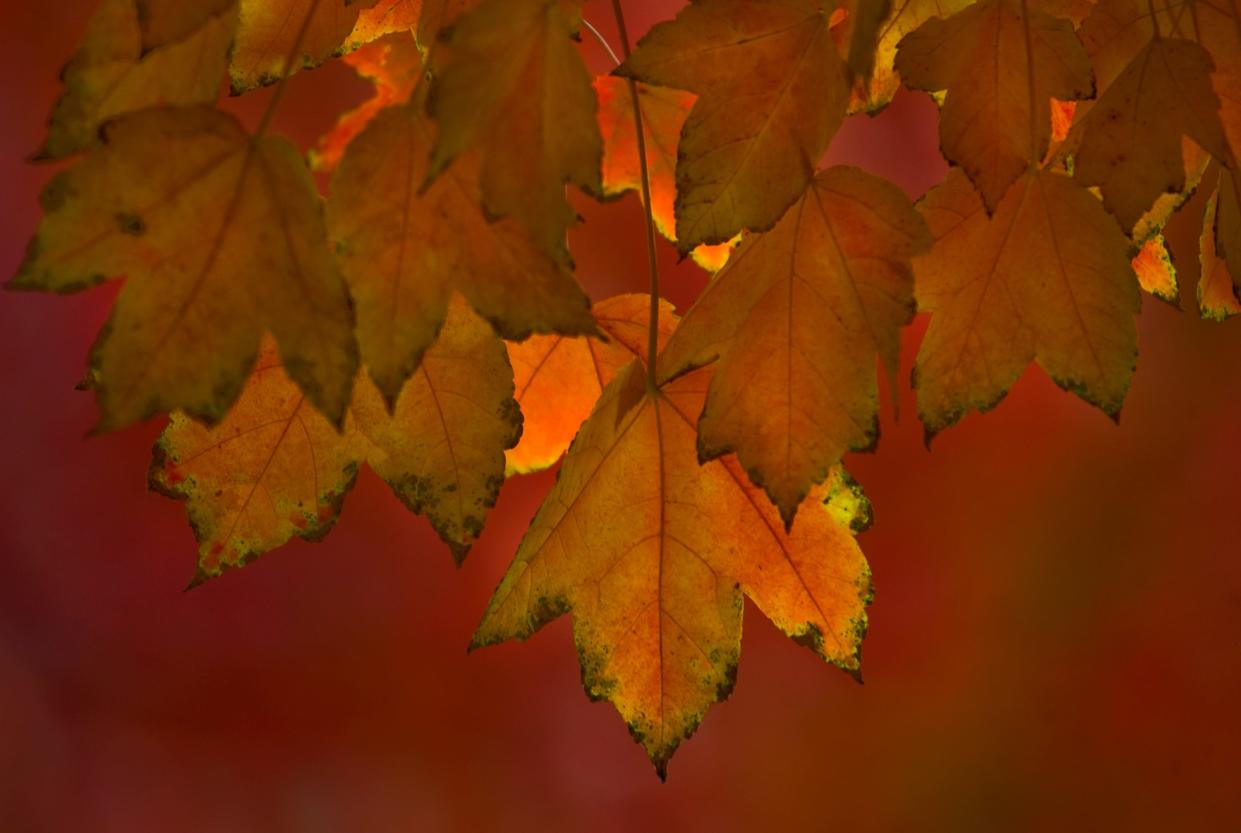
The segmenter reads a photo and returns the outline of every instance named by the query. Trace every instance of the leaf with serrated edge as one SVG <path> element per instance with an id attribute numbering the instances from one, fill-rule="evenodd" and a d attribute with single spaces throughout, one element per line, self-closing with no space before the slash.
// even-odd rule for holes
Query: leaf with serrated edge
<path id="1" fill-rule="evenodd" d="M 878 30 L 875 48 L 874 66 L 870 73 L 855 78 L 849 111 L 875 114 L 888 105 L 899 88 L 901 80 L 896 70 L 895 61 L 899 42 L 907 34 L 915 30 L 929 19 L 949 17 L 971 4 L 974 0 L 893 0 L 889 11 Z"/>
<path id="2" fill-rule="evenodd" d="M 775 511 L 732 459 L 698 465 L 694 425 L 710 376 L 707 368 L 667 384 L 657 395 L 646 391 L 642 363 L 634 361 L 613 380 L 571 446 L 556 483 L 533 520 L 474 637 L 473 647 L 529 636 L 550 621 L 570 611 L 587 695 L 612 702 L 663 777 L 675 748 L 697 728 L 709 706 L 727 696 L 734 684 L 740 649 L 743 597 L 748 596 L 781 630 L 825 659 L 856 675 L 870 592 L 870 573 L 850 527 L 867 516 L 857 492 L 842 480 L 814 491 L 815 510 L 805 510 L 792 534 L 785 533 Z"/>
<path id="3" fill-rule="evenodd" d="M 579 22 L 569 17 L 559 0 L 486 0 L 456 19 L 448 30 L 448 57 L 433 83 L 427 109 L 440 125 L 426 179 L 440 177 L 452 161 L 474 148 L 480 153 L 483 205 L 492 216 L 513 219 L 526 226 L 535 241 L 548 253 L 569 264 L 565 233 L 578 217 L 566 199 L 565 184 L 573 184 L 592 194 L 599 194 L 602 142 L 596 120 L 596 101 L 590 76 L 572 42 Z"/>
<path id="4" fill-rule="evenodd" d="M 967 412 L 994 407 L 1031 361 L 1036 361 L 1059 384 L 1116 417 L 1119 412 L 1137 358 L 1135 317 L 1140 305 L 1138 285 L 1130 265 L 1129 242 L 1096 197 L 1066 176 L 1047 172 L 1026 174 L 1015 184 L 990 218 L 965 175 L 953 168 L 946 181 L 932 190 L 917 204 L 936 242 L 928 254 L 914 259 L 918 308 L 932 315 L 913 373 L 920 416 L 930 436 L 951 425 Z"/>
<path id="5" fill-rule="evenodd" d="M 1220 222 L 1218 209 L 1224 184 L 1222 180 L 1207 202 L 1199 247 L 1201 271 L 1197 294 L 1200 313 L 1204 319 L 1222 321 L 1241 312 L 1241 302 L 1238 298 L 1238 282 L 1232 277 L 1236 273 L 1222 254 L 1217 238 Z M 1237 244 L 1241 244 L 1241 227 L 1226 230 Z M 1234 213 L 1233 223 L 1238 219 Z"/>
<path id="6" fill-rule="evenodd" d="M 940 118 L 941 147 L 945 158 L 965 171 L 981 193 L 988 211 L 993 211 L 1022 172 L 1045 157 L 1051 134 L 1050 99 L 1076 100 L 1094 97 L 1094 86 L 1090 60 L 1067 19 L 1053 17 L 1036 8 L 1027 9 L 1025 0 L 984 0 L 947 19 L 931 19 L 900 41 L 895 65 L 906 86 L 929 92 L 946 90 Z"/>
<path id="7" fill-rule="evenodd" d="M 521 442 L 507 453 L 508 474 L 528 473 L 550 467 L 563 454 L 604 388 L 622 367 L 635 358 L 645 361 L 647 349 L 650 297 L 642 294 L 628 294 L 607 299 L 594 305 L 592 313 L 604 338 L 572 338 L 556 335 L 537 336 L 508 345 L 509 358 L 513 366 L 517 400 L 524 414 L 524 428 Z M 660 347 L 674 329 L 677 320 L 671 304 L 661 300 L 659 339 Z"/>
<path id="8" fill-rule="evenodd" d="M 678 248 L 684 255 L 700 244 L 722 244 L 744 230 L 769 230 L 809 184 L 820 156 L 842 123 L 849 96 L 843 64 L 829 31 L 829 16 L 836 3 L 817 0 L 696 0 L 681 10 L 673 21 L 658 24 L 641 40 L 633 54 L 616 70 L 616 74 L 651 84 L 690 91 L 699 96 L 682 130 L 677 167 L 676 235 Z"/>
<path id="9" fill-rule="evenodd" d="M 224 4 L 218 14 L 193 16 L 196 26 L 180 38 L 156 49 L 144 48 L 140 18 L 133 0 L 104 0 L 90 21 L 80 48 L 61 73 L 65 88 L 55 108 L 44 145 L 38 156 L 55 160 L 97 145 L 101 126 L 110 118 L 156 105 L 184 105 L 213 102 L 218 96 L 228 59 L 229 46 L 237 23 L 235 3 Z"/>
<path id="10" fill-rule="evenodd" d="M 206 108 L 159 108 L 127 115 L 107 125 L 103 148 L 53 179 L 41 197 L 46 213 L 12 288 L 60 292 L 75 291 L 113 277 L 126 279 L 91 357 L 99 379 L 100 429 L 116 429 L 163 411 L 182 410 L 207 421 L 219 420 L 239 394 L 265 331 L 275 334 L 285 366 L 312 403 L 336 423 L 343 418 L 357 364 L 350 300 L 328 247 L 321 200 L 297 149 L 280 137 L 251 138 L 231 116 Z"/>
<path id="11" fill-rule="evenodd" d="M 565 266 L 542 250 L 522 224 L 510 219 L 492 221 L 482 211 L 477 155 L 468 154 L 421 191 L 433 136 L 420 99 L 415 99 L 407 106 L 383 110 L 351 144 L 333 179 L 328 206 L 329 227 L 357 306 L 359 343 L 364 363 L 387 399 L 392 402 L 439 330 L 449 296 L 456 289 L 504 338 L 521 339 L 535 332 L 577 335 L 596 331 L 588 300 Z"/>
<path id="12" fill-rule="evenodd" d="M 150 472 L 150 486 L 163 494 L 187 501 L 187 513 L 199 544 L 198 582 L 246 563 L 296 537 L 317 541 L 329 532 L 362 462 L 367 461 L 413 511 L 426 515 L 459 563 L 481 530 L 486 511 L 493 505 L 502 479 L 504 450 L 516 442 L 522 423 L 514 401 L 511 375 L 501 342 L 462 303 L 456 302 L 440 337 L 391 415 L 371 383 L 361 376 L 343 434 L 309 406 L 284 372 L 273 344 L 267 343 L 238 403 L 218 425 L 210 428 L 176 413 L 157 444 Z"/>
<path id="13" fill-rule="evenodd" d="M 362 10 L 354 27 L 347 40 L 348 45 L 353 49 L 388 35 L 410 33 L 418 24 L 421 17 L 423 0 L 378 0 L 371 8 Z"/>
<path id="14" fill-rule="evenodd" d="M 376 0 L 239 0 L 240 18 L 231 56 L 229 71 L 233 94 L 239 94 L 275 82 L 304 68 L 311 68 L 349 49 L 348 39 L 362 11 L 375 5 Z"/>
<path id="15" fill-rule="evenodd" d="M 1210 83 L 1211 60 L 1205 49 L 1194 42 L 1160 36 L 1151 40 L 1102 94 L 1080 123 L 1082 132 L 1074 160 L 1074 175 L 1083 185 L 1100 187 L 1105 207 L 1117 217 L 1128 233 L 1162 193 L 1179 193 L 1185 189 L 1185 169 L 1182 152 L 1182 136 L 1187 136 L 1217 158 L 1227 158 L 1224 134 L 1218 118 L 1218 101 Z"/>
<path id="16" fill-rule="evenodd" d="M 696 97 L 680 91 L 640 84 L 638 88 L 646 146 L 653 219 L 659 232 L 670 241 L 675 242 L 675 215 L 677 150 L 682 128 Z M 604 144 L 602 181 L 605 197 L 632 191 L 641 192 L 641 173 L 633 114 L 632 100 L 626 80 L 610 76 L 599 76 L 594 82 L 599 104 L 599 121 Z M 734 247 L 734 241 L 722 244 L 697 246 L 690 254 L 694 261 L 709 271 L 718 271 L 727 260 Z"/>
<path id="17" fill-rule="evenodd" d="M 1155 234 L 1146 241 L 1131 262 L 1141 289 L 1176 306 L 1179 292 L 1176 271 L 1162 234 Z"/>
<path id="18" fill-rule="evenodd" d="M 929 248 L 931 241 L 924 222 L 898 187 L 854 167 L 834 167 L 820 173 L 803 196 L 771 231 L 748 236 L 726 267 L 696 300 L 660 358 L 661 380 L 719 359 L 698 428 L 700 457 L 707 460 L 734 451 L 753 482 L 762 487 L 778 508 L 786 525 L 791 525 L 799 504 L 814 485 L 821 482 L 846 451 L 871 447 L 878 438 L 877 366 L 880 361 L 893 376 L 898 362 L 901 329 L 914 314 L 911 257 Z"/>

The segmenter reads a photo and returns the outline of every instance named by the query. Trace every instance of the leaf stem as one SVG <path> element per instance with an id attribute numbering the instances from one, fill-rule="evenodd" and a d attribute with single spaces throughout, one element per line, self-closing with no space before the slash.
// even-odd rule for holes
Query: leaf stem
<path id="1" fill-rule="evenodd" d="M 636 81 L 628 78 L 627 83 L 629 88 L 634 118 L 640 173 L 642 200 L 645 211 L 646 226 L 645 230 L 650 281 L 650 308 L 648 330 L 647 371 L 647 386 L 650 393 L 655 394 L 658 390 L 655 367 L 658 344 L 660 296 L 654 219 L 652 209 L 650 183 L 639 93 Z M 626 60 L 630 57 L 631 51 L 621 0 L 612 0 L 623 55 Z"/>
<path id="2" fill-rule="evenodd" d="M 285 93 L 297 53 L 301 49 L 312 20 L 322 0 L 312 0 L 290 49 L 283 63 L 280 80 L 254 134 L 256 140 L 264 135 L 272 120 Z"/>

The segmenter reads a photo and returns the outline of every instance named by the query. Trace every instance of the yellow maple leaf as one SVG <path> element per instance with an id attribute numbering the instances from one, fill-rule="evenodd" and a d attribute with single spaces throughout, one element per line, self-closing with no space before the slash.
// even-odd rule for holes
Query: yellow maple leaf
<path id="1" fill-rule="evenodd" d="M 579 21 L 567 14 L 560 0 L 486 0 L 457 18 L 447 30 L 448 55 L 433 83 L 427 109 L 440 125 L 427 174 L 428 182 L 441 175 L 453 160 L 475 148 L 480 158 L 483 206 L 493 216 L 513 219 L 526 226 L 535 241 L 549 253 L 568 264 L 565 234 L 577 215 L 565 198 L 564 184 L 573 184 L 595 195 L 601 192 L 600 174 L 602 143 L 596 119 L 596 102 L 590 76 L 572 42 Z"/>
<path id="2" fill-rule="evenodd" d="M 357 363 L 352 314 L 347 289 L 328 248 L 322 202 L 295 146 L 278 137 L 251 138 L 231 116 L 205 107 L 148 109 L 122 117 L 106 126 L 103 148 L 53 179 L 42 196 L 46 213 L 12 288 L 72 292 L 110 278 L 126 279 L 91 357 L 102 414 L 99 429 L 118 428 L 161 411 L 183 410 L 207 421 L 219 420 L 239 394 L 265 331 L 275 333 L 286 368 L 313 404 L 336 423 L 343 417 Z"/>
<path id="3" fill-rule="evenodd" d="M 362 462 L 366 461 L 413 511 L 426 516 L 460 563 L 481 531 L 486 511 L 493 505 L 503 479 L 504 453 L 520 436 L 521 418 L 513 399 L 512 375 L 501 343 L 464 303 L 454 301 L 443 330 L 391 414 L 370 381 L 361 375 L 343 433 L 308 406 L 302 393 L 289 379 L 273 344 L 267 343 L 237 405 L 218 425 L 207 427 L 180 413 L 173 416 L 156 447 L 149 478 L 152 489 L 187 502 L 187 513 L 200 547 L 196 583 L 241 565 L 295 537 L 317 541 L 329 532 Z"/>
<path id="4" fill-rule="evenodd" d="M 473 647 L 530 636 L 550 620 L 570 611 L 587 695 L 611 700 L 662 776 L 676 747 L 696 729 L 710 705 L 726 697 L 734 685 L 740 649 L 743 597 L 751 599 L 781 630 L 828 661 L 856 675 L 870 592 L 870 573 L 853 533 L 867 516 L 865 500 L 842 474 L 814 493 L 815 510 L 805 512 L 793 533 L 785 533 L 775 512 L 732 459 L 698 464 L 694 425 L 710 378 L 709 368 L 684 376 L 654 393 L 647 390 L 641 361 L 634 361 L 613 380 L 571 446 L 556 483 L 534 519 L 474 636 Z"/>

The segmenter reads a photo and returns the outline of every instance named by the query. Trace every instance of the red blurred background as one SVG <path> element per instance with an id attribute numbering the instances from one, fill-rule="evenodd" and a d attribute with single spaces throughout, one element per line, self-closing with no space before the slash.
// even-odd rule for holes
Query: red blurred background
<path id="1" fill-rule="evenodd" d="M 196 549 L 180 505 L 145 491 L 145 469 L 158 422 L 87 440 L 96 412 L 91 396 L 73 391 L 114 288 L 65 298 L 3 294 L 0 311 L 0 832 L 145 831 L 245 833 L 521 830 L 1241 830 L 1241 480 L 1241 323 L 1205 324 L 1192 311 L 1200 194 L 1173 224 L 1185 311 L 1144 298 L 1139 366 L 1119 427 L 1031 369 L 995 413 L 970 417 L 925 448 L 904 372 L 899 420 L 886 402 L 879 452 L 847 461 L 875 504 L 876 525 L 861 537 L 878 584 L 865 651 L 865 686 L 822 664 L 748 609 L 739 686 L 675 758 L 662 785 L 610 706 L 585 699 L 565 618 L 526 643 L 464 653 L 472 629 L 546 488 L 549 474 L 509 481 L 478 545 L 460 571 L 424 521 L 409 514 L 370 472 L 362 475 L 337 528 L 322 545 L 299 542 L 187 594 Z M 5 3 L 0 132 L 0 271 L 12 275 L 38 219 L 37 192 L 51 171 L 21 162 L 40 142 L 62 64 L 76 47 L 92 4 L 76 0 Z M 902 95 L 882 117 L 851 119 L 830 148 L 829 161 L 860 164 L 919 194 L 941 177 L 933 106 L 925 96 Z M 597 298 L 646 286 L 640 207 L 632 196 L 604 206 L 577 200 L 585 221 L 572 238 L 583 282 Z M 278 123 L 305 148 L 367 89 L 341 64 L 296 76 Z M 665 293 L 684 309 L 706 277 L 661 243 Z M 636 34 L 677 4 L 627 1 Z M 614 38 L 607 0 L 590 0 L 586 17 Z M 269 92 L 230 105 L 253 121 Z M 906 368 L 926 323 L 920 320 L 906 335 Z M 584 44 L 594 70 L 608 68 L 599 48 Z"/>

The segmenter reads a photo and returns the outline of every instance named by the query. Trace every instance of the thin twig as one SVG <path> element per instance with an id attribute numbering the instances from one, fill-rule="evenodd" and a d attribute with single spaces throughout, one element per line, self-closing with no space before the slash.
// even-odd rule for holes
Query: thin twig
<path id="1" fill-rule="evenodd" d="M 658 387 L 655 368 L 658 349 L 659 305 L 660 301 L 655 229 L 652 207 L 644 128 L 642 118 L 638 87 L 634 80 L 627 79 L 632 103 L 639 159 L 642 199 L 645 208 L 647 249 L 650 280 L 650 309 L 648 331 L 647 374 L 647 387 L 652 394 L 657 393 Z M 630 57 L 631 51 L 621 0 L 612 0 L 623 54 L 626 60 Z"/>

